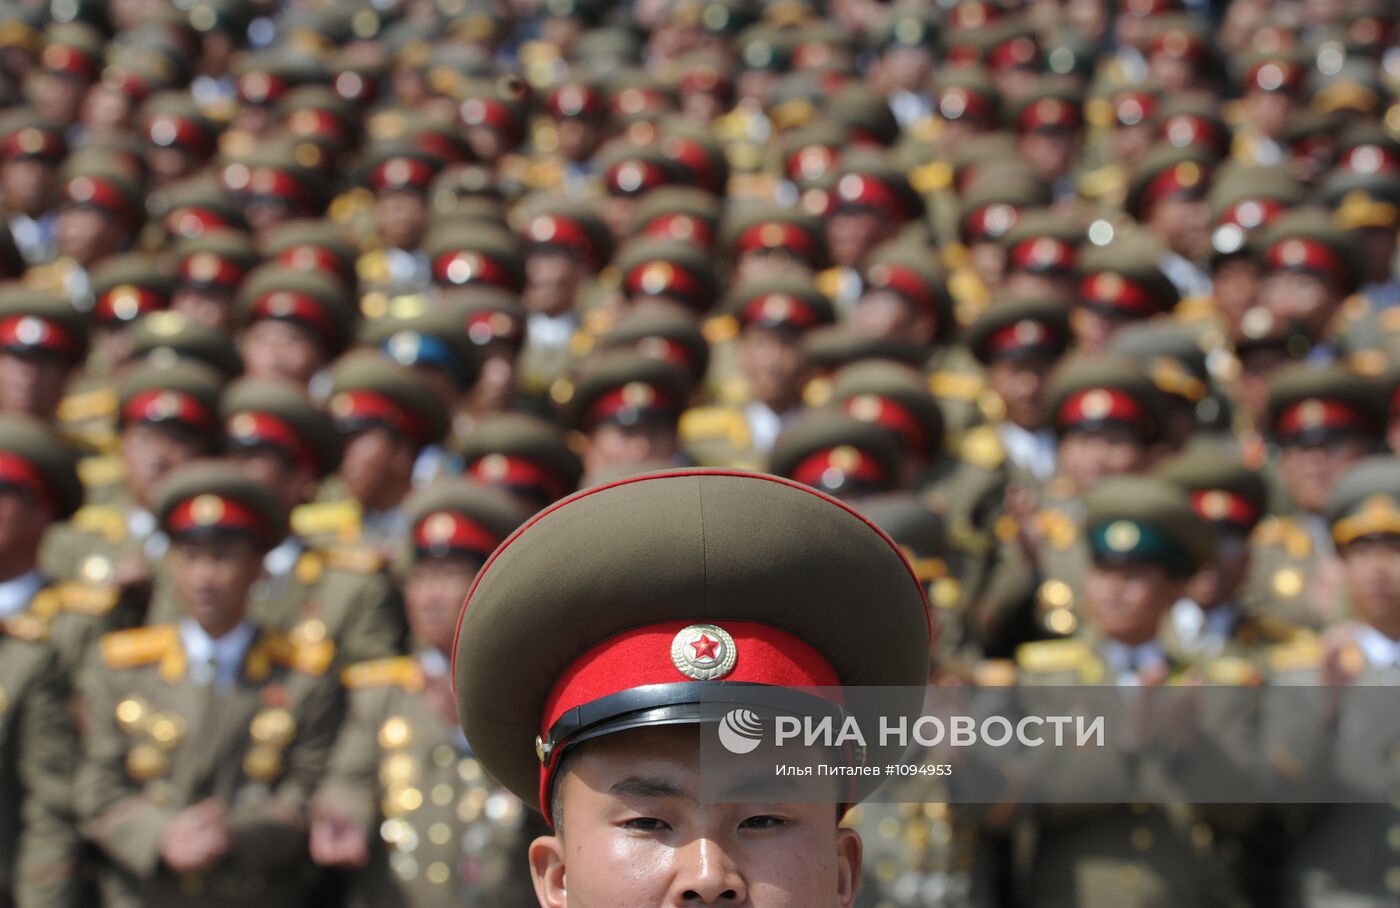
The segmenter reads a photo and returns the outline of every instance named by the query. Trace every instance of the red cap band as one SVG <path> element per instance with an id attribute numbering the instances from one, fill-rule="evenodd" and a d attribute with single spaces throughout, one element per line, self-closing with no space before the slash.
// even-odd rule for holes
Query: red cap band
<path id="1" fill-rule="evenodd" d="M 673 180 L 666 169 L 652 162 L 639 160 L 628 160 L 620 162 L 609 169 L 604 176 L 604 184 L 608 193 L 616 195 L 625 195 L 640 194 L 654 188 L 670 184 Z"/>
<path id="2" fill-rule="evenodd" d="M 319 246 L 307 245 L 298 245 L 283 250 L 274 260 L 276 264 L 297 271 L 312 271 L 326 273 L 339 277 L 347 277 L 344 261 L 328 249 Z"/>
<path id="3" fill-rule="evenodd" d="M 311 328 L 322 338 L 333 338 L 339 333 L 335 322 L 321 302 L 309 295 L 293 291 L 279 290 L 262 295 L 255 300 L 250 309 L 249 322 L 267 319 L 275 319 L 295 322 Z"/>
<path id="4" fill-rule="evenodd" d="M 0 321 L 0 348 L 42 349 L 72 359 L 78 355 L 78 346 L 74 338 L 56 323 L 34 316 L 13 316 Z"/>
<path id="5" fill-rule="evenodd" d="M 333 417 L 339 424 L 378 423 L 416 441 L 425 441 L 430 439 L 429 427 L 425 421 L 389 397 L 369 390 L 353 390 L 339 393 L 332 398 L 330 408 Z"/>
<path id="6" fill-rule="evenodd" d="M 187 118 L 173 115 L 158 115 L 145 122 L 144 130 L 147 137 L 153 144 L 162 147 L 176 146 L 201 153 L 205 153 L 212 150 L 211 136 Z"/>
<path id="7" fill-rule="evenodd" d="M 575 220 L 560 215 L 542 214 L 532 219 L 527 226 L 524 237 L 532 244 L 564 248 L 573 252 L 586 261 L 596 266 L 600 263 L 600 252 L 592 235 Z"/>
<path id="8" fill-rule="evenodd" d="M 569 489 L 563 478 L 534 462 L 517 456 L 498 453 L 482 456 L 467 466 L 466 473 L 469 477 L 490 484 L 504 486 L 508 488 L 523 488 L 542 491 L 553 501 L 568 493 Z"/>
<path id="9" fill-rule="evenodd" d="M 1243 496 L 1221 489 L 1211 489 L 1193 492 L 1191 496 L 1191 505 L 1198 515 L 1210 522 L 1230 524 L 1248 528 L 1258 522 L 1261 513 Z"/>
<path id="10" fill-rule="evenodd" d="M 198 237 L 210 230 L 230 226 L 229 222 L 212 210 L 193 207 L 185 207 L 173 210 L 165 217 L 164 226 L 169 234 L 176 237 Z"/>
<path id="11" fill-rule="evenodd" d="M 792 471 L 791 478 L 807 485 L 820 488 L 824 485 L 835 485 L 835 482 L 824 482 L 830 472 L 836 472 L 841 480 L 854 479 L 878 484 L 887 481 L 889 477 L 884 467 L 874 458 L 851 446 L 843 445 L 815 453 L 802 460 Z"/>
<path id="12" fill-rule="evenodd" d="M 1075 247 L 1064 241 L 1050 237 L 1036 237 L 1021 241 L 1013 247 L 1010 257 L 1013 268 L 1033 272 L 1056 271 L 1073 271 L 1075 267 L 1076 255 Z"/>
<path id="13" fill-rule="evenodd" d="M 438 257 L 433 264 L 433 273 L 439 283 L 451 286 L 478 285 L 483 284 L 502 287 L 515 291 L 520 290 L 516 278 L 498 262 L 479 253 L 466 250 L 446 252 Z"/>
<path id="14" fill-rule="evenodd" d="M 789 327 L 803 329 L 809 328 L 817 324 L 819 320 L 817 313 L 802 300 L 784 293 L 771 293 L 754 298 L 743 309 L 740 315 L 740 322 L 745 325 L 755 325 Z"/>
<path id="15" fill-rule="evenodd" d="M 517 345 L 524 340 L 525 330 L 524 322 L 506 312 L 498 310 L 483 310 L 469 314 L 464 323 L 469 338 L 472 342 L 483 346 L 498 340 Z"/>
<path id="16" fill-rule="evenodd" d="M 0 450 L 0 486 L 16 486 L 28 489 L 36 493 L 46 502 L 52 501 L 51 491 L 42 473 L 30 461 L 10 452 Z"/>
<path id="17" fill-rule="evenodd" d="M 795 224 L 783 222 L 768 222 L 753 225 L 741 233 L 735 244 L 736 256 L 757 250 L 768 250 L 780 248 L 793 253 L 809 262 L 815 261 L 817 251 L 815 238 Z"/>
<path id="18" fill-rule="evenodd" d="M 1057 98 L 1043 98 L 1028 105 L 1017 118 L 1017 126 L 1020 131 L 1027 132 L 1050 128 L 1072 130 L 1078 129 L 1082 123 L 1082 113 L 1079 106 Z"/>
<path id="19" fill-rule="evenodd" d="M 1255 230 L 1268 224 L 1287 208 L 1275 199 L 1260 199 L 1242 200 L 1224 211 L 1217 220 L 1217 226 L 1234 225 L 1248 231 Z"/>
<path id="20" fill-rule="evenodd" d="M 1312 431 L 1357 431 L 1363 434 L 1373 434 L 1373 421 L 1364 410 L 1341 400 L 1310 398 L 1293 404 L 1282 410 L 1275 424 L 1275 433 L 1285 438 Z"/>
<path id="21" fill-rule="evenodd" d="M 1181 195 L 1198 197 L 1205 191 L 1205 175 L 1201 166 L 1194 162 L 1188 161 L 1177 164 L 1153 178 L 1141 196 L 1140 207 L 1144 213 L 1150 212 L 1157 203 L 1166 198 Z"/>
<path id="22" fill-rule="evenodd" d="M 713 231 L 708 223 L 690 215 L 678 213 L 660 215 L 646 224 L 639 233 L 643 236 L 683 241 L 710 248 L 713 242 Z"/>
<path id="23" fill-rule="evenodd" d="M 368 183 L 371 190 L 376 191 L 387 189 L 423 189 L 431 182 L 437 172 L 428 162 L 412 157 L 395 157 L 387 160 L 372 169 L 368 177 Z"/>
<path id="24" fill-rule="evenodd" d="M 254 445 L 274 447 L 284 452 L 296 463 L 309 469 L 314 473 L 319 473 L 319 466 L 315 453 L 290 424 L 272 414 L 254 411 L 245 411 L 232 416 L 225 424 L 225 435 L 245 445 Z"/>
<path id="25" fill-rule="evenodd" d="M 935 295 L 921 276 L 912 269 L 896 264 L 880 263 L 870 267 L 867 278 L 871 290 L 890 290 L 927 311 L 936 314 L 937 302 Z"/>
<path id="26" fill-rule="evenodd" d="M 216 424 L 213 414 L 196 398 L 180 391 L 164 389 L 153 389 L 135 395 L 126 402 L 121 414 L 123 423 L 178 423 L 201 432 L 214 431 Z"/>
<path id="27" fill-rule="evenodd" d="M 1029 318 L 1020 320 L 999 330 L 991 335 L 986 342 L 989 354 L 993 358 L 1025 350 L 1058 350 L 1063 344 L 1063 338 L 1046 323 Z"/>
<path id="28" fill-rule="evenodd" d="M 910 216 L 905 204 L 893 190 L 882 181 L 871 176 L 855 173 L 848 173 L 840 178 L 836 186 L 835 196 L 837 201 L 837 210 L 870 210 L 902 220 Z"/>
<path id="29" fill-rule="evenodd" d="M 592 403 L 588 412 L 588 424 L 591 426 L 609 419 L 626 410 L 678 413 L 680 409 L 679 404 L 663 391 L 649 384 L 635 380 L 605 393 Z"/>
<path id="30" fill-rule="evenodd" d="M 666 296 L 678 299 L 694 308 L 703 309 L 709 306 L 708 292 L 694 276 L 684 269 L 665 261 L 653 261 L 636 265 L 625 277 L 624 286 L 630 296 Z"/>
<path id="31" fill-rule="evenodd" d="M 167 298 L 149 289 L 133 285 L 120 285 L 109 290 L 97 297 L 92 312 L 94 318 L 100 322 L 129 322 L 140 316 L 150 312 L 165 308 L 169 302 Z"/>
<path id="32" fill-rule="evenodd" d="M 1004 70 L 1016 68 L 1029 68 L 1037 65 L 1040 54 L 1035 39 L 1022 35 L 998 44 L 987 55 L 987 65 L 994 70 Z"/>
<path id="33" fill-rule="evenodd" d="M 1086 276 L 1080 284 L 1080 297 L 1082 302 L 1089 305 L 1113 309 L 1136 315 L 1149 315 L 1155 313 L 1162 307 L 1142 285 L 1113 272 L 1103 272 Z"/>
<path id="34" fill-rule="evenodd" d="M 66 146 L 62 136 L 54 131 L 32 127 L 27 127 L 15 131 L 6 136 L 0 144 L 0 157 L 7 159 L 27 157 L 36 157 L 58 159 L 64 155 Z"/>
<path id="35" fill-rule="evenodd" d="M 269 529 L 255 512 L 234 499 L 206 493 L 190 499 L 175 507 L 166 521 L 169 534 L 174 537 L 193 531 L 216 529 L 244 531 L 260 538 L 266 538 L 269 534 Z"/>
<path id="36" fill-rule="evenodd" d="M 875 394 L 859 394 L 846 399 L 841 406 L 842 411 L 862 421 L 884 426 L 897 432 L 906 448 L 922 452 L 926 450 L 927 437 L 922 424 L 911 410 L 891 398 Z"/>
<path id="37" fill-rule="evenodd" d="M 1087 423 L 1110 422 L 1145 426 L 1151 423 L 1150 417 L 1141 403 L 1129 394 L 1110 388 L 1094 388 L 1078 392 L 1070 396 L 1061 407 L 1057 417 L 1057 424 L 1064 429 Z"/>
<path id="38" fill-rule="evenodd" d="M 1008 233 L 1019 219 L 1019 211 L 1013 206 L 1002 203 L 994 203 L 977 209 L 964 219 L 963 226 L 964 239 L 968 241 L 996 240 Z"/>
<path id="39" fill-rule="evenodd" d="M 213 285 L 232 289 L 238 287 L 247 272 L 229 260 L 212 253 L 195 253 L 180 262 L 179 273 L 182 283 L 204 286 Z"/>
<path id="40" fill-rule="evenodd" d="M 120 221 L 128 224 L 132 222 L 134 213 L 130 207 L 126 198 L 116 186 L 101 178 L 84 175 L 70 178 L 64 186 L 64 198 L 69 203 L 98 208 L 111 214 Z"/>
<path id="41" fill-rule="evenodd" d="M 1317 274 L 1339 288 L 1347 285 L 1349 272 L 1338 255 L 1322 243 L 1301 237 L 1296 237 L 1283 240 L 1273 245 L 1267 252 L 1266 261 L 1269 267 L 1293 271 L 1303 271 Z"/>
<path id="42" fill-rule="evenodd" d="M 485 557 L 489 555 L 501 541 L 500 537 L 460 513 L 449 511 L 438 511 L 426 516 L 414 527 L 413 536 L 415 547 L 420 550 L 435 551 L 439 550 L 464 551 Z"/>
<path id="43" fill-rule="evenodd" d="M 558 118 L 597 117 L 602 111 L 602 101 L 598 92 L 587 86 L 575 83 L 559 86 L 547 95 L 545 107 L 550 115 Z"/>

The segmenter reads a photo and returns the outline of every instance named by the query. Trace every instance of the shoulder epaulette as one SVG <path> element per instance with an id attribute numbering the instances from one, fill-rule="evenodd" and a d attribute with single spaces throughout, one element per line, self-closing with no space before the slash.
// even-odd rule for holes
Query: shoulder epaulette
<path id="1" fill-rule="evenodd" d="M 390 279 L 390 268 L 387 255 L 383 250 L 374 250 L 360 255 L 357 259 L 355 264 L 356 274 L 360 281 L 367 284 L 387 284 Z"/>
<path id="2" fill-rule="evenodd" d="M 1040 641 L 1020 645 L 1016 651 L 1016 664 L 1024 671 L 1030 673 L 1047 673 L 1077 670 L 1093 657 L 1091 649 L 1083 640 L 1073 639 Z"/>
<path id="3" fill-rule="evenodd" d="M 269 654 L 274 662 L 306 675 L 317 676 L 324 675 L 335 658 L 335 645 L 329 638 L 323 638 L 313 643 L 296 643 L 286 634 L 277 634 L 268 636 L 267 645 Z"/>
<path id="4" fill-rule="evenodd" d="M 103 660 L 109 668 L 120 669 L 152 664 L 161 660 L 173 646 L 178 645 L 178 631 L 174 625 L 137 628 L 109 633 L 101 638 L 99 645 Z"/>
<path id="5" fill-rule="evenodd" d="M 1315 634 L 1301 634 L 1292 641 L 1270 648 L 1267 657 L 1269 668 L 1275 672 L 1289 672 L 1317 668 L 1322 664 L 1324 653 L 1322 642 Z"/>
<path id="6" fill-rule="evenodd" d="M 718 439 L 734 440 L 746 434 L 746 423 L 742 414 L 738 410 L 722 407 L 699 407 L 688 409 L 682 413 L 679 424 L 678 433 L 682 440 L 688 442 Z"/>
<path id="7" fill-rule="evenodd" d="M 416 660 L 406 655 L 363 662 L 347 667 L 341 674 L 341 682 L 347 689 L 355 690 L 396 686 L 411 691 L 421 688 L 422 684 L 421 670 Z"/>
<path id="8" fill-rule="evenodd" d="M 57 409 L 58 421 L 65 423 L 81 422 L 86 420 L 113 416 L 117 410 L 118 398 L 116 392 L 110 388 L 101 388 L 68 395 L 61 400 Z"/>
<path id="9" fill-rule="evenodd" d="M 48 637 L 50 629 L 49 622 L 33 615 L 21 613 L 4 619 L 0 624 L 7 636 L 17 639 L 32 642 L 42 641 Z"/>
<path id="10" fill-rule="evenodd" d="M 929 374 L 927 382 L 928 390 L 934 397 L 969 402 L 975 401 L 986 385 L 980 375 L 947 371 L 940 371 Z"/>
<path id="11" fill-rule="evenodd" d="M 829 298 L 835 299 L 839 295 L 842 273 L 840 267 L 832 267 L 819 272 L 814 281 L 815 285 L 819 291 Z"/>
<path id="12" fill-rule="evenodd" d="M 1203 674 L 1205 681 L 1210 684 L 1236 686 L 1244 686 L 1258 684 L 1262 680 L 1258 668 L 1251 660 L 1238 657 L 1218 657 L 1205 662 Z"/>
<path id="13" fill-rule="evenodd" d="M 946 161 L 934 161 L 914 168 L 910 174 L 910 182 L 914 189 L 921 194 L 926 195 L 948 189 L 952 184 L 953 169 Z"/>
<path id="14" fill-rule="evenodd" d="M 1107 165 L 1081 174 L 1077 182 L 1077 191 L 1087 198 L 1101 198 L 1121 191 L 1126 187 L 1127 179 L 1126 171 L 1120 165 Z"/>
<path id="15" fill-rule="evenodd" d="M 94 585 L 70 581 L 60 584 L 55 591 L 59 604 L 64 611 L 72 613 L 95 616 L 104 615 L 110 612 L 118 602 L 120 594 L 116 587 Z"/>
<path id="16" fill-rule="evenodd" d="M 341 501 L 317 502 L 300 505 L 293 509 L 291 516 L 292 531 L 297 535 L 305 537 L 329 534 L 348 535 L 357 535 L 361 520 L 361 507 L 358 502 L 349 499 Z"/>
<path id="17" fill-rule="evenodd" d="M 1006 461 L 1005 449 L 995 427 L 983 425 L 971 428 L 964 432 L 959 449 L 962 459 L 971 464 L 986 470 L 995 470 Z"/>
<path id="18" fill-rule="evenodd" d="M 1388 332 L 1400 332 L 1400 308 L 1392 307 L 1386 309 L 1379 314 L 1378 319 L 1381 328 Z"/>
<path id="19" fill-rule="evenodd" d="M 62 608 L 61 592 L 53 586 L 46 586 L 33 595 L 26 610 L 27 614 L 45 621 L 50 621 Z"/>
<path id="20" fill-rule="evenodd" d="M 738 320 L 731 315 L 717 315 L 705 319 L 701 326 L 702 333 L 707 342 L 711 344 L 717 344 L 729 341 L 736 337 L 739 332 Z"/>
<path id="21" fill-rule="evenodd" d="M 375 549 L 365 546 L 335 546 L 325 550 L 325 563 L 332 568 L 358 574 L 369 574 L 377 572 L 384 566 L 385 560 L 382 554 Z"/>
<path id="22" fill-rule="evenodd" d="M 80 482 L 87 487 L 109 486 L 121 483 L 125 476 L 125 468 L 119 457 L 109 456 L 86 457 L 78 462 L 77 471 Z"/>
<path id="23" fill-rule="evenodd" d="M 1051 508 L 1038 512 L 1034 517 L 1035 522 L 1045 535 L 1053 548 L 1062 552 L 1072 546 L 1078 537 L 1078 523 L 1071 517 L 1062 511 Z"/>
<path id="24" fill-rule="evenodd" d="M 71 517 L 71 525 L 79 531 L 99 535 L 112 544 L 123 541 L 128 533 L 126 517 L 120 508 L 108 505 L 89 505 L 81 508 Z"/>

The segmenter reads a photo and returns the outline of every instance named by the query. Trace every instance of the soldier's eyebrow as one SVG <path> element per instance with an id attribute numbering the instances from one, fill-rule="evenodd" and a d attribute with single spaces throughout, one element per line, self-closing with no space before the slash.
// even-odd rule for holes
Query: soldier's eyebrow
<path id="1" fill-rule="evenodd" d="M 657 798 L 676 798 L 694 802 L 694 798 L 667 779 L 655 777 L 630 776 L 611 785 L 608 792 L 613 796 L 624 797 Z"/>

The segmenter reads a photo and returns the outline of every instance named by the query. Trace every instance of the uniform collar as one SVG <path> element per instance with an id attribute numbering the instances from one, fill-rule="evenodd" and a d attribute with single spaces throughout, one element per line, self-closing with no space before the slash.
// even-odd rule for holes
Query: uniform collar
<path id="1" fill-rule="evenodd" d="M 12 617 L 25 611 L 33 597 L 45 584 L 45 580 L 36 567 L 26 573 L 7 581 L 0 582 L 0 617 Z"/>
<path id="2" fill-rule="evenodd" d="M 1389 668 L 1400 667 L 1400 640 L 1393 640 L 1369 625 L 1359 625 L 1355 637 L 1356 641 L 1370 665 L 1376 668 Z"/>
<path id="3" fill-rule="evenodd" d="M 246 619 L 222 637 L 213 638 L 192 618 L 182 618 L 179 624 L 180 637 L 192 674 L 197 673 L 200 666 L 206 666 L 212 661 L 215 667 L 215 677 L 206 680 L 214 680 L 221 686 L 232 686 L 238 676 L 248 649 L 256 633 L 254 625 Z"/>
<path id="4" fill-rule="evenodd" d="M 289 535 L 282 543 L 268 552 L 264 559 L 264 568 L 269 575 L 275 577 L 284 577 L 292 571 L 304 549 L 302 541 L 294 535 Z"/>
<path id="5" fill-rule="evenodd" d="M 1122 686 L 1134 686 L 1140 683 L 1140 676 L 1143 670 L 1157 666 L 1169 667 L 1170 663 L 1163 647 L 1155 640 L 1136 646 L 1131 646 L 1115 640 L 1104 639 L 1102 649 L 1103 656 L 1109 670 Z"/>

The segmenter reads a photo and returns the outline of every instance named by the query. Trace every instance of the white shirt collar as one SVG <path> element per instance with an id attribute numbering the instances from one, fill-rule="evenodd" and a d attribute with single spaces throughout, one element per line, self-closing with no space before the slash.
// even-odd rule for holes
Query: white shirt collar
<path id="1" fill-rule="evenodd" d="M 770 451 L 784 427 L 785 418 L 760 401 L 752 400 L 745 405 L 744 412 L 754 450 L 765 453 Z"/>
<path id="2" fill-rule="evenodd" d="M 1047 481 L 1054 477 L 1056 462 L 1056 446 L 1053 434 L 1046 430 L 1032 431 L 1004 420 L 996 429 L 1009 458 L 1018 466 L 1027 471 L 1037 480 Z"/>
<path id="3" fill-rule="evenodd" d="M 1168 663 L 1165 652 L 1155 640 L 1136 646 L 1131 646 L 1115 640 L 1106 640 L 1104 646 L 1104 655 L 1109 667 L 1121 686 L 1137 686 L 1140 682 L 1140 673 L 1147 668 Z"/>
<path id="4" fill-rule="evenodd" d="M 1393 640 L 1369 625 L 1358 626 L 1355 638 L 1370 665 L 1377 668 L 1391 668 L 1400 666 L 1400 640 Z"/>
<path id="5" fill-rule="evenodd" d="M 214 680 L 220 687 L 230 687 L 236 682 L 246 653 L 255 635 L 255 628 L 247 619 L 220 638 L 213 638 L 192 618 L 182 618 L 179 624 L 180 637 L 189 663 L 192 678 L 204 684 Z M 214 678 L 198 677 L 211 660 L 215 666 Z"/>
<path id="6" fill-rule="evenodd" d="M 289 535 L 282 543 L 268 552 L 264 559 L 264 567 L 267 574 L 274 577 L 284 577 L 293 570 L 303 550 L 303 545 L 300 539 L 294 535 Z"/>
<path id="7" fill-rule="evenodd" d="M 44 585 L 44 578 L 36 568 L 22 575 L 0 583 L 0 617 L 11 617 L 24 612 L 33 597 Z"/>

